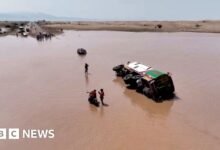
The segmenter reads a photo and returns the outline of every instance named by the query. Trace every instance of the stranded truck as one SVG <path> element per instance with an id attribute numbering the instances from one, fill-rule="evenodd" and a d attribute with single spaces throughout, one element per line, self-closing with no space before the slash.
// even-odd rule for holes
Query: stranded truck
<path id="1" fill-rule="evenodd" d="M 157 101 L 160 99 L 166 98 L 172 96 L 175 90 L 173 82 L 171 77 L 169 73 L 165 73 L 155 69 L 149 66 L 147 66 L 137 62 L 129 62 L 126 64 L 122 64 L 114 67 L 113 69 L 116 73 L 117 76 L 122 77 L 125 83 L 131 87 L 136 89 L 136 91 L 142 93 L 147 96 Z"/>

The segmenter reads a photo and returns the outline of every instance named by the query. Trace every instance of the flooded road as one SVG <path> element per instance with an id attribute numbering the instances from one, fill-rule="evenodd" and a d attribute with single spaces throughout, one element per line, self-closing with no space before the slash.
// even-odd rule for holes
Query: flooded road
<path id="1" fill-rule="evenodd" d="M 0 149 L 11 150 L 38 150 L 42 149 L 50 150 L 144 150 L 148 149 L 153 150 L 218 150 L 220 146 L 220 91 L 220 83 L 219 79 L 220 75 L 220 34 L 176 33 L 139 33 L 96 31 L 66 31 L 65 33 L 49 41 L 39 42 L 31 38 L 18 38 L 10 36 L 0 38 L 0 111 L 0 128 L 39 129 L 55 129 L 55 139 L 31 139 L 9 140 L 0 140 Z M 176 90 L 176 98 L 162 103 L 156 103 L 152 100 L 127 88 L 120 78 L 115 77 L 112 67 L 128 61 L 137 61 L 160 70 L 171 72 Z M 100 88 L 104 89 L 106 95 L 104 101 L 110 106 L 96 108 L 88 104 L 86 92 L 95 89 L 99 90 Z M 88 55 L 84 57 L 77 56 L 76 49 L 82 47 L 88 50 Z M 89 76 L 84 75 L 84 63 L 89 63 Z"/>

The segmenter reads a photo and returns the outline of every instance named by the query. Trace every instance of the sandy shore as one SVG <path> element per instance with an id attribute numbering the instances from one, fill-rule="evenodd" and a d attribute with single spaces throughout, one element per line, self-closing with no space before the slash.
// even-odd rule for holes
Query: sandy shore
<path id="1" fill-rule="evenodd" d="M 141 32 L 193 32 L 214 33 L 220 33 L 220 21 L 212 21 L 204 20 L 202 21 L 118 21 L 98 22 L 92 21 L 70 22 L 51 22 L 47 21 L 35 22 L 34 23 L 46 32 L 49 32 L 53 34 L 58 34 L 62 33 L 63 30 L 98 30 L 119 31 Z M 15 34 L 13 27 L 14 24 L 20 24 L 21 22 L 0 22 L 0 28 L 4 27 L 8 25 L 12 27 L 12 32 L 7 33 L 9 34 Z M 28 24 L 27 23 L 29 22 L 22 22 Z M 32 31 L 35 32 L 39 32 L 37 31 Z"/>
<path id="2" fill-rule="evenodd" d="M 47 29 L 50 30 L 60 29 L 71 30 L 101 30 L 118 31 L 122 31 L 143 32 L 194 32 L 215 33 L 220 33 L 220 21 L 137 21 L 123 22 L 117 21 L 119 22 L 46 22 L 42 24 L 42 27 Z"/>

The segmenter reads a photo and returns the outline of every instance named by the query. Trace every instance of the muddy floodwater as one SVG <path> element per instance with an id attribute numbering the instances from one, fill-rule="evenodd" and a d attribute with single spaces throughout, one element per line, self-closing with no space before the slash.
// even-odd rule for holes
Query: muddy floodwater
<path id="1" fill-rule="evenodd" d="M 32 38 L 18 38 L 14 36 L 0 37 L 0 128 L 39 129 L 55 129 L 55 139 L 34 139 L 0 140 L 0 150 L 7 150 L 130 150 L 220 150 L 220 144 L 220 51 L 220 34 L 192 33 L 141 33 L 94 31 L 67 31 L 63 34 L 48 41 L 38 42 Z M 171 71 L 176 91 L 176 97 L 171 100 L 157 103 L 150 99 L 127 88 L 121 79 L 116 77 L 111 67 L 129 61 L 138 61 L 163 71 Z M 88 95 L 86 92 L 95 89 L 99 90 L 102 87 L 105 92 L 105 102 L 110 106 L 96 108 L 88 103 L 87 99 Z M 85 57 L 78 56 L 76 50 L 81 47 L 87 49 L 88 53 Z M 84 63 L 89 63 L 89 75 L 84 75 Z"/>

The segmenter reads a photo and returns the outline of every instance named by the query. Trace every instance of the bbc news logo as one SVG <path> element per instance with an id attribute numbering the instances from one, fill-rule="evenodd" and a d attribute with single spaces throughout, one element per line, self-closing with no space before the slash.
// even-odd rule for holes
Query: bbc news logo
<path id="1" fill-rule="evenodd" d="M 12 140 L 25 139 L 54 139 L 55 137 L 55 131 L 52 129 L 41 130 L 39 129 L 30 129 L 24 130 L 26 129 L 21 130 L 17 128 L 10 128 L 8 129 L 4 128 L 0 128 L 0 140 L 4 140 L 8 139 Z"/>

